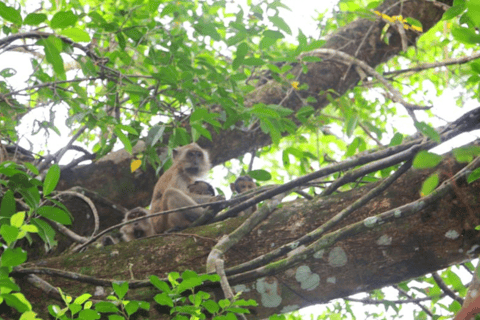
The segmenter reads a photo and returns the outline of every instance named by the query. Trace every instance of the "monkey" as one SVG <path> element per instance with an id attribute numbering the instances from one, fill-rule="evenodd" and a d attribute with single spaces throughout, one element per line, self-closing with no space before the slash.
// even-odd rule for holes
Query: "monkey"
<path id="1" fill-rule="evenodd" d="M 121 236 L 123 241 L 127 242 L 132 240 L 141 238 L 151 236 L 155 234 L 154 228 L 149 218 L 132 223 L 122 226 L 120 229 Z M 141 217 L 149 215 L 148 210 L 140 207 L 131 210 L 126 213 L 123 222 L 125 222 Z"/>
<path id="2" fill-rule="evenodd" d="M 189 193 L 193 194 L 202 195 L 208 195 L 215 196 L 215 191 L 212 186 L 208 183 L 207 182 L 198 180 L 199 181 L 195 181 L 195 183 L 188 185 L 187 189 Z"/>
<path id="3" fill-rule="evenodd" d="M 189 193 L 188 188 L 189 185 L 195 184 L 196 179 L 204 175 L 209 171 L 210 167 L 209 157 L 207 152 L 195 143 L 192 143 L 173 150 L 173 164 L 168 170 L 164 172 L 157 182 L 154 189 L 150 209 L 150 213 L 154 213 L 205 203 L 224 200 L 223 196 L 214 196 L 202 194 Z M 169 214 L 152 217 L 154 228 L 156 233 L 162 233 L 167 230 L 174 228 L 184 228 L 188 226 L 205 212 L 206 208 L 195 208 Z"/>
<path id="4" fill-rule="evenodd" d="M 230 187 L 233 193 L 237 193 L 240 194 L 251 190 L 256 189 L 256 185 L 254 181 L 251 177 L 247 176 L 239 176 L 236 180 L 235 182 L 230 184 Z M 255 205 L 239 213 L 238 216 L 242 216 L 249 215 L 256 211 L 257 210 L 257 206 Z"/>
<path id="5" fill-rule="evenodd" d="M 101 238 L 101 246 L 105 247 L 107 246 L 114 245 L 118 243 L 119 243 L 119 239 L 110 235 L 106 235 Z"/>

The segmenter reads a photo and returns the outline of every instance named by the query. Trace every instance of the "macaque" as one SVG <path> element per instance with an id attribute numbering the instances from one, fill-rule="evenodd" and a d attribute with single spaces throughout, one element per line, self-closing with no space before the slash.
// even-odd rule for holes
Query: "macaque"
<path id="1" fill-rule="evenodd" d="M 215 192 L 212 186 L 208 183 L 204 181 L 195 181 L 195 183 L 191 184 L 187 187 L 189 193 L 193 194 L 202 195 L 208 195 L 215 196 Z"/>
<path id="2" fill-rule="evenodd" d="M 236 193 L 239 194 L 255 189 L 256 189 L 256 185 L 254 181 L 251 177 L 247 176 L 239 176 L 234 183 L 231 183 L 230 186 L 231 189 L 234 194 Z M 251 214 L 257 210 L 257 206 L 255 205 L 239 213 L 238 216 L 250 215 Z"/>
<path id="3" fill-rule="evenodd" d="M 208 153 L 194 142 L 190 144 L 173 150 L 173 164 L 159 179 L 154 188 L 150 212 L 155 213 L 205 203 L 223 200 L 224 196 L 201 195 L 188 192 L 188 185 L 195 184 L 196 179 L 206 174 L 210 168 Z M 205 212 L 206 208 L 200 207 L 168 214 L 152 217 L 153 223 L 156 233 L 162 233 L 167 230 L 174 228 L 184 228 L 188 226 Z"/>
<path id="4" fill-rule="evenodd" d="M 113 236 L 109 235 L 106 235 L 101 238 L 101 246 L 105 247 L 106 246 L 114 245 L 118 243 L 119 243 L 119 239 Z"/>
<path id="5" fill-rule="evenodd" d="M 123 241 L 127 242 L 132 240 L 141 238 L 151 236 L 155 234 L 154 228 L 149 218 L 125 225 L 121 227 L 120 232 L 122 236 Z M 141 217 L 149 215 L 148 210 L 140 207 L 131 210 L 126 213 L 123 222 L 135 219 Z"/>

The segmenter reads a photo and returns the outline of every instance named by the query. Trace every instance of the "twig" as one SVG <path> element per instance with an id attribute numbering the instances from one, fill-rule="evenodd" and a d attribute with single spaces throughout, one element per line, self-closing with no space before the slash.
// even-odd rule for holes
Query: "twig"
<path id="1" fill-rule="evenodd" d="M 65 147 L 64 147 L 57 151 L 54 155 L 50 155 L 45 158 L 44 161 L 37 166 L 37 169 L 41 172 L 49 165 L 52 160 L 58 163 L 65 153 L 70 149 L 72 145 L 78 138 L 87 128 L 87 125 L 84 125 L 75 133 Z"/>
<path id="2" fill-rule="evenodd" d="M 373 68 L 363 61 L 352 56 L 344 52 L 332 49 L 324 49 L 316 49 L 310 52 L 302 54 L 300 57 L 307 56 L 321 55 L 323 56 L 328 55 L 328 58 L 341 61 L 346 64 L 352 63 L 360 67 L 371 76 L 373 76 L 387 88 L 390 93 L 391 98 L 393 102 L 399 102 L 406 108 L 407 112 L 411 112 L 414 110 L 427 110 L 431 108 L 412 104 L 404 100 L 400 92 L 395 88 L 381 75 Z"/>
<path id="3" fill-rule="evenodd" d="M 434 68 L 445 66 L 457 64 L 464 64 L 476 59 L 480 58 L 480 52 L 476 52 L 469 56 L 453 59 L 449 59 L 441 62 L 429 63 L 423 64 L 416 67 L 406 69 L 384 72 L 382 76 L 395 75 L 411 72 L 415 72 L 429 69 Z"/>
<path id="4" fill-rule="evenodd" d="M 462 306 L 464 302 L 463 298 L 462 298 L 458 296 L 449 288 L 448 287 L 437 273 L 433 272 L 435 273 L 432 273 L 432 277 L 437 284 L 442 290 L 442 291 L 454 300 L 458 302 L 459 302 Z"/>
<path id="5" fill-rule="evenodd" d="M 434 318 L 434 316 L 431 312 L 430 310 L 425 307 L 419 302 L 415 303 L 427 314 L 431 317 Z M 397 285 L 394 285 L 393 287 L 398 290 L 401 294 L 405 296 L 409 299 L 413 299 L 409 294 Z"/>
<path id="6" fill-rule="evenodd" d="M 446 296 L 446 294 L 444 293 L 439 295 L 420 298 L 414 298 L 402 300 L 387 300 L 381 299 L 383 300 L 366 299 L 348 298 L 344 298 L 344 300 L 355 302 L 360 302 L 364 304 L 376 304 L 374 305 L 383 304 L 399 304 L 412 303 L 416 303 L 425 301 L 429 301 L 433 299 L 440 299 Z"/>

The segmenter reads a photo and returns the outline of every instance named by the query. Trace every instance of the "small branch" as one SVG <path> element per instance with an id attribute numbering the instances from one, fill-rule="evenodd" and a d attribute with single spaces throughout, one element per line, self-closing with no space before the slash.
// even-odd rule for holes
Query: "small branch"
<path id="1" fill-rule="evenodd" d="M 79 129 L 72 137 L 65 147 L 64 147 L 57 151 L 54 155 L 50 155 L 45 158 L 44 161 L 37 166 L 37 169 L 41 172 L 49 165 L 51 161 L 58 163 L 65 153 L 71 148 L 73 144 L 83 132 L 87 129 L 87 125 L 85 125 Z"/>
<path id="2" fill-rule="evenodd" d="M 298 190 L 294 190 L 294 192 L 300 195 L 306 199 L 309 200 L 313 200 L 314 197 L 307 193 L 301 190 L 297 189 Z"/>
<path id="3" fill-rule="evenodd" d="M 459 297 L 449 288 L 448 287 L 437 273 L 432 273 L 432 276 L 434 280 L 437 284 L 442 290 L 442 291 L 454 300 L 458 302 L 462 305 L 463 305 L 464 301 L 461 297 Z"/>
<path id="4" fill-rule="evenodd" d="M 381 75 L 373 68 L 363 61 L 352 56 L 348 54 L 337 50 L 331 49 L 316 49 L 312 51 L 301 55 L 300 58 L 304 56 L 310 56 L 319 55 L 323 56 L 328 55 L 328 58 L 340 61 L 346 64 L 353 63 L 361 68 L 371 76 L 375 78 L 380 82 L 387 88 L 390 93 L 392 101 L 401 103 L 407 110 L 407 111 L 411 112 L 414 110 L 427 110 L 431 108 L 412 104 L 404 100 L 400 92 L 395 88 Z"/>
<path id="5" fill-rule="evenodd" d="M 434 316 L 429 309 L 428 309 L 421 304 L 422 303 L 417 302 L 416 305 L 418 306 L 427 314 L 432 318 L 434 318 Z M 413 299 L 409 294 L 397 285 L 394 285 L 393 287 L 398 290 L 401 294 L 405 296 L 409 299 Z"/>
<path id="6" fill-rule="evenodd" d="M 417 303 L 425 301 L 429 301 L 433 299 L 439 299 L 445 297 L 446 295 L 444 292 L 443 294 L 429 297 L 418 298 L 414 298 L 402 300 L 384 300 L 364 299 L 348 298 L 344 298 L 344 300 L 355 302 L 359 302 L 365 304 L 372 304 L 376 305 L 381 304 L 400 304 L 413 303 Z"/>
<path id="7" fill-rule="evenodd" d="M 411 68 L 391 71 L 385 72 L 382 74 L 385 76 L 392 75 L 396 75 L 411 72 L 416 72 L 429 69 L 441 67 L 451 65 L 459 65 L 464 64 L 476 59 L 480 58 L 480 52 L 476 52 L 470 56 L 453 59 L 449 59 L 441 62 L 429 63 L 423 64 L 419 66 Z"/>

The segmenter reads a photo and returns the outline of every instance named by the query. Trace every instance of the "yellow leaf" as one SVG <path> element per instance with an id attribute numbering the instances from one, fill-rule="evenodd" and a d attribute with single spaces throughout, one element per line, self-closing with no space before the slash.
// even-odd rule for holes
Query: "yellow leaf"
<path id="1" fill-rule="evenodd" d="M 141 166 L 142 162 L 141 160 L 136 159 L 131 162 L 131 170 L 132 174 L 134 172 Z"/>

